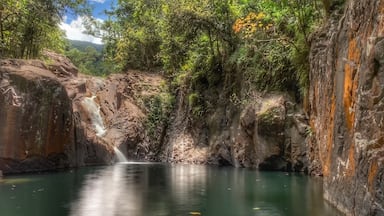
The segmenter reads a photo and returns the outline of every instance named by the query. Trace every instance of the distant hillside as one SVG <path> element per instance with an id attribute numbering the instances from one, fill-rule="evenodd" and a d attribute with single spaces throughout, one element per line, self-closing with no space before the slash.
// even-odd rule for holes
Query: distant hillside
<path id="1" fill-rule="evenodd" d="M 95 48 L 98 52 L 101 52 L 104 46 L 105 45 L 95 44 L 90 42 L 82 41 L 72 40 L 68 40 L 69 44 L 74 48 L 76 48 L 80 51 L 84 51 L 86 47 L 90 46 Z"/>
<path id="2" fill-rule="evenodd" d="M 104 62 L 103 53 L 102 54 L 103 49 L 103 45 L 95 44 L 88 42 L 72 40 L 68 40 L 68 45 L 65 50 L 65 54 L 78 68 L 81 73 L 89 74 L 99 76 L 106 75 L 111 73 L 111 67 L 108 63 Z"/>

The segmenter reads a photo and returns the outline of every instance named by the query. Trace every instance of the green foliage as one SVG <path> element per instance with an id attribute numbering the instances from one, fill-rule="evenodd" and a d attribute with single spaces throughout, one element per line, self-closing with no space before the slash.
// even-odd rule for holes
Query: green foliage
<path id="1" fill-rule="evenodd" d="M 218 102 L 217 90 L 224 87 L 227 74 L 236 71 L 231 71 L 231 67 L 227 67 L 228 58 L 236 49 L 238 42 L 238 38 L 232 30 L 232 25 L 238 12 L 237 2 L 232 1 L 175 1 L 169 5 L 164 15 L 165 19 L 163 24 L 167 27 L 162 29 L 163 42 L 160 54 L 165 70 L 171 77 L 175 77 L 182 89 L 189 97 L 189 111 L 195 119 L 200 119 L 206 115 L 213 106 Z M 180 75 L 187 78 L 179 79 Z M 184 83 L 179 83 L 181 79 Z"/>
<path id="2" fill-rule="evenodd" d="M 307 126 L 305 130 L 305 133 L 306 137 L 312 137 L 314 134 L 314 129 L 312 127 L 308 126 Z"/>
<path id="3" fill-rule="evenodd" d="M 65 51 L 65 55 L 79 68 L 80 72 L 87 74 L 99 76 L 103 76 L 107 75 L 111 73 L 111 68 L 112 68 L 108 63 L 104 61 L 103 56 L 103 52 L 99 51 L 92 45 L 93 46 L 79 47 L 78 45 L 79 49 L 75 48 L 72 46 L 68 46 Z"/>
<path id="4" fill-rule="evenodd" d="M 144 106 L 147 107 L 147 118 L 145 122 L 145 125 L 149 135 L 154 138 L 156 137 L 156 133 L 159 128 L 165 124 L 167 124 L 169 119 L 170 112 L 171 112 L 175 102 L 173 97 L 169 92 L 165 91 L 163 91 L 163 92 L 157 95 L 152 96 L 145 98 L 144 99 Z"/>
<path id="5" fill-rule="evenodd" d="M 34 58 L 38 56 L 43 48 L 48 48 L 57 51 L 62 52 L 65 46 L 65 43 L 63 39 L 63 32 L 59 29 L 58 25 L 66 9 L 73 9 L 79 12 L 83 6 L 85 11 L 86 0 L 3 0 L 0 6 L 0 57 L 3 58 L 7 57 L 20 58 Z"/>
<path id="6" fill-rule="evenodd" d="M 195 1 L 181 0 L 120 0 L 118 6 L 110 13 L 111 19 L 105 22 L 103 28 L 107 33 L 104 38 L 106 45 L 106 59 L 121 68 L 156 69 L 161 68 L 170 79 L 174 89 L 183 91 L 188 97 L 190 109 L 193 113 L 202 114 L 206 113 L 206 108 L 217 102 L 217 97 L 211 94 L 224 93 L 229 101 L 231 95 L 236 95 L 238 101 L 244 101 L 239 91 L 245 88 L 272 91 L 276 90 L 293 92 L 297 95 L 304 95 L 308 86 L 308 71 L 309 37 L 310 33 L 322 16 L 322 11 L 319 6 L 321 2 L 317 0 L 284 0 L 280 1 L 268 0 L 251 1 L 239 0 L 199 0 Z"/>
<path id="7" fill-rule="evenodd" d="M 309 56 L 310 48 L 306 42 L 305 42 L 303 37 L 297 37 L 294 45 L 295 47 L 294 49 L 290 49 L 289 58 L 290 61 L 294 67 L 295 71 L 295 79 L 300 89 L 299 88 L 301 96 L 306 96 L 309 86 Z"/>
<path id="8" fill-rule="evenodd" d="M 309 84 L 309 63 L 308 59 L 309 51 L 309 34 L 320 19 L 322 15 L 318 8 L 317 1 L 301 0 L 289 0 L 277 2 L 270 0 L 263 0 L 254 3 L 249 7 L 252 12 L 244 18 L 240 18 L 235 22 L 233 27 L 234 31 L 238 33 L 242 39 L 242 45 L 234 54 L 231 58 L 231 62 L 235 63 L 237 67 L 244 75 L 249 82 L 249 86 L 253 85 L 256 89 L 263 90 L 269 90 L 290 91 L 297 94 L 305 95 Z"/>
<path id="9" fill-rule="evenodd" d="M 199 107 L 205 107 L 213 101 L 207 94 L 215 91 L 211 89 L 225 89 L 228 98 L 234 94 L 238 95 L 239 78 L 246 84 L 246 88 L 254 88 L 260 90 L 275 90 L 290 91 L 304 95 L 308 86 L 308 73 L 309 35 L 323 13 L 319 8 L 322 3 L 327 11 L 342 4 L 345 0 L 284 0 L 280 1 L 268 0 L 251 1 L 245 0 L 198 0 L 194 1 L 184 0 L 119 0 L 117 6 L 106 13 L 111 17 L 100 25 L 105 47 L 101 53 L 91 47 L 82 50 L 66 48 L 65 52 L 80 69 L 84 73 L 99 75 L 105 75 L 112 71 L 128 69 L 164 70 L 165 74 L 171 79 L 175 89 L 183 89 L 187 95 L 195 93 L 199 95 L 200 101 Z M 4 0 L 0 7 L 0 57 L 35 58 L 43 48 L 50 48 L 59 51 L 65 50 L 65 44 L 62 39 L 63 33 L 59 30 L 58 25 L 65 11 L 69 9 L 79 12 L 87 12 L 87 0 Z"/>
<path id="10" fill-rule="evenodd" d="M 188 95 L 188 102 L 189 110 L 192 114 L 193 117 L 198 118 L 203 116 L 204 112 L 204 106 L 201 96 L 200 97 L 199 93 L 193 92 Z"/>
<path id="11" fill-rule="evenodd" d="M 199 100 L 199 96 L 198 93 L 190 93 L 188 97 L 188 102 L 189 106 L 193 107 L 193 106 L 197 105 Z"/>
<path id="12" fill-rule="evenodd" d="M 153 91 L 155 89 L 146 89 L 153 93 L 147 94 L 139 94 L 137 98 L 138 104 L 142 109 L 146 111 L 146 118 L 144 123 L 146 130 L 148 136 L 154 139 L 157 139 L 162 136 L 161 134 L 170 121 L 170 116 L 175 104 L 175 99 L 174 95 L 170 92 L 169 85 L 165 82 L 160 83 L 160 87 Z"/>
<path id="13" fill-rule="evenodd" d="M 276 117 L 279 112 L 279 108 L 272 108 L 272 109 L 264 111 L 263 113 L 259 113 L 257 117 L 258 117 L 258 122 L 262 123 L 264 127 L 265 126 L 272 126 L 275 122 Z"/>
<path id="14" fill-rule="evenodd" d="M 267 42 L 263 42 L 254 46 L 256 47 L 249 46 L 245 46 L 240 49 L 232 56 L 231 61 L 236 64 L 239 71 L 243 71 L 244 79 L 248 81 L 248 85 L 259 90 L 277 91 L 282 90 L 288 90 L 295 91 L 296 87 L 295 71 L 289 58 L 288 54 L 290 50 L 288 45 L 272 40 Z"/>
<path id="15" fill-rule="evenodd" d="M 68 45 L 69 47 L 78 49 L 80 51 L 85 51 L 86 48 L 90 46 L 96 49 L 97 52 L 103 52 L 104 48 L 104 45 L 102 44 L 97 44 L 85 41 L 70 40 L 66 40 L 68 41 Z"/>
<path id="16" fill-rule="evenodd" d="M 112 17 L 106 21 L 102 27 L 105 33 L 103 39 L 106 43 L 106 52 L 107 56 L 106 60 L 113 64 L 118 65 L 118 69 L 123 70 L 128 68 L 135 69 L 152 69 L 160 66 L 160 59 L 157 57 L 160 50 L 161 39 L 159 35 L 158 21 L 161 5 L 159 0 L 150 1 L 142 0 L 127 0 L 123 1 L 120 1 L 116 9 L 107 13 Z"/>

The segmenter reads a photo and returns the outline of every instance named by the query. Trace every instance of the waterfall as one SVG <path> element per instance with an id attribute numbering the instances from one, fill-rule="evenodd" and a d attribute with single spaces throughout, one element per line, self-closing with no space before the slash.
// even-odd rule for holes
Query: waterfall
<path id="1" fill-rule="evenodd" d="M 83 101 L 82 102 L 85 108 L 86 108 L 91 120 L 93 126 L 98 137 L 101 137 L 105 135 L 106 131 L 103 120 L 100 114 L 100 107 L 95 101 L 96 96 L 91 96 L 93 97 L 85 97 Z M 114 147 L 114 151 L 118 162 L 127 162 L 127 160 L 123 153 L 116 147 Z"/>
<path id="2" fill-rule="evenodd" d="M 83 101 L 82 102 L 87 110 L 94 128 L 97 136 L 100 137 L 104 136 L 104 135 L 106 132 L 106 130 L 104 126 L 103 120 L 100 114 L 100 107 L 95 101 L 96 96 L 91 96 L 93 97 L 85 97 Z"/>
<path id="3" fill-rule="evenodd" d="M 115 146 L 114 149 L 117 160 L 117 162 L 128 162 L 127 158 L 126 158 L 122 152 Z"/>

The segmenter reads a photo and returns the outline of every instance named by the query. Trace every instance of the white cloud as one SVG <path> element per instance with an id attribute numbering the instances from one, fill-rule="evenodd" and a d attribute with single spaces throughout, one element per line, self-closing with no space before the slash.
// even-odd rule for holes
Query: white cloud
<path id="1" fill-rule="evenodd" d="M 85 34 L 84 31 L 86 30 L 83 23 L 84 23 L 84 18 L 79 16 L 76 20 L 72 20 L 69 24 L 64 22 L 64 21 L 59 24 L 60 28 L 65 31 L 66 35 L 67 38 L 71 40 L 75 40 L 91 42 L 97 44 L 102 44 L 102 40 L 101 38 L 97 38 L 91 35 Z M 104 1 L 102 0 L 94 0 L 97 1 Z"/>

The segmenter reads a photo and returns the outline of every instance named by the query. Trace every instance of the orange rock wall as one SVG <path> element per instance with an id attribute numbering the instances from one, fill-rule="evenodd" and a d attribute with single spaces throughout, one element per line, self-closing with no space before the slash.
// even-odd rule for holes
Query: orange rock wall
<path id="1" fill-rule="evenodd" d="M 330 17 L 326 26 L 317 33 L 312 44 L 310 60 L 311 66 L 310 79 L 311 85 L 309 92 L 310 118 L 313 136 L 309 145 L 317 151 L 309 153 L 319 157 L 318 169 L 324 176 L 325 198 L 348 215 L 384 215 L 384 182 L 384 148 L 383 144 L 384 126 L 384 15 L 384 1 L 356 0 L 346 1 L 344 11 L 337 11 Z"/>

